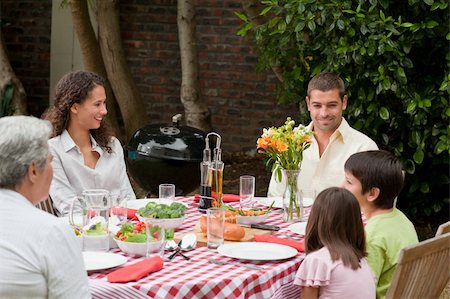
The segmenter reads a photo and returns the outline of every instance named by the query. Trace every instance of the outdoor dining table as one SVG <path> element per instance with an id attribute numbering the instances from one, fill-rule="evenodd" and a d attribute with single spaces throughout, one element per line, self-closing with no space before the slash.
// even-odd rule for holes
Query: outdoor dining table
<path id="1" fill-rule="evenodd" d="M 294 285 L 293 282 L 296 272 L 304 257 L 304 253 L 300 252 L 291 259 L 276 261 L 239 261 L 261 266 L 263 270 L 253 270 L 233 264 L 234 259 L 222 256 L 218 252 L 208 250 L 205 246 L 201 246 L 185 254 L 192 258 L 188 261 L 178 255 L 171 261 L 164 263 L 163 269 L 137 281 L 125 283 L 108 283 L 106 275 L 118 268 L 88 273 L 91 292 L 94 298 L 231 298 L 298 298 L 300 294 L 300 288 Z M 194 202 L 193 197 L 184 197 L 176 199 L 189 205 L 183 225 L 176 229 L 177 235 L 193 231 L 196 224 L 202 214 L 197 209 L 198 205 Z M 275 236 L 285 237 L 290 233 L 288 229 L 289 223 L 284 223 L 281 212 L 272 211 L 265 223 L 280 226 L 280 230 L 274 233 Z M 111 252 L 124 255 L 128 260 L 125 266 L 135 263 L 143 259 L 143 257 L 128 255 L 117 249 L 112 249 Z M 227 263 L 223 265 L 214 264 L 208 261 L 208 256 Z M 295 240 L 302 240 L 300 236 L 296 235 Z M 231 205 L 239 206 L 239 203 L 231 203 Z"/>

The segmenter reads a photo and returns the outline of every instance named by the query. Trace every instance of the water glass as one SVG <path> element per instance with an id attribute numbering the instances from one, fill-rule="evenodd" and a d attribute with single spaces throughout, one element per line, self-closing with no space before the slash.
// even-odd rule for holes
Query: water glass
<path id="1" fill-rule="evenodd" d="M 158 256 L 163 257 L 164 253 L 165 243 L 165 231 L 164 227 L 153 222 L 151 218 L 145 218 L 144 222 L 146 226 L 146 257 L 150 257 L 158 255 Z"/>
<path id="2" fill-rule="evenodd" d="M 254 204 L 255 181 L 255 176 L 245 175 L 244 176 L 240 176 L 240 204 L 241 208 L 252 208 Z"/>
<path id="3" fill-rule="evenodd" d="M 174 200 L 175 198 L 175 185 L 173 184 L 160 184 L 159 187 L 159 203 L 164 204 L 170 205 Z"/>
<path id="4" fill-rule="evenodd" d="M 303 206 L 304 207 L 308 207 L 312 206 L 317 194 L 315 189 L 303 188 L 299 190 L 301 191 L 300 192 L 301 199 Z"/>
<path id="5" fill-rule="evenodd" d="M 224 237 L 225 215 L 225 210 L 218 208 L 208 208 L 207 211 L 207 248 L 210 250 L 217 250 L 218 247 L 224 243 Z"/>
<path id="6" fill-rule="evenodd" d="M 132 198 L 128 190 L 120 190 L 111 192 L 110 199 L 109 227 L 119 226 L 123 225 L 127 219 L 127 201 Z"/>

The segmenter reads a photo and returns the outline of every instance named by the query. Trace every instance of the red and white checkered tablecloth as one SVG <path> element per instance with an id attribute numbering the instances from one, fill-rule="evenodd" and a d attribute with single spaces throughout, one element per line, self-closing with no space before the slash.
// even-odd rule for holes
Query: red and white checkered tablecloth
<path id="1" fill-rule="evenodd" d="M 216 252 L 208 251 L 207 247 L 200 247 L 186 254 L 192 258 L 189 262 L 178 255 L 170 262 L 165 262 L 163 269 L 135 282 L 125 283 L 108 283 L 105 275 L 115 269 L 110 269 L 89 274 L 89 281 L 93 298 L 162 298 L 166 299 L 177 298 L 277 298 L 298 298 L 301 290 L 292 283 L 296 272 L 305 254 L 301 252 L 293 258 L 281 261 L 265 262 L 252 262 L 263 267 L 262 271 L 252 270 L 232 264 L 218 265 L 208 262 L 207 258 L 211 256 L 219 260 L 227 262 L 234 259 L 222 256 Z M 194 204 L 193 197 L 184 197 L 179 200 L 190 204 L 183 225 L 177 229 L 177 233 L 192 232 L 201 214 L 197 210 L 197 204 Z M 289 224 L 283 222 L 281 213 L 271 212 L 266 223 L 280 226 L 281 230 L 275 234 L 282 237 L 289 232 L 287 228 Z M 128 265 L 139 261 L 143 258 L 126 254 L 115 248 L 114 252 L 128 257 Z"/>

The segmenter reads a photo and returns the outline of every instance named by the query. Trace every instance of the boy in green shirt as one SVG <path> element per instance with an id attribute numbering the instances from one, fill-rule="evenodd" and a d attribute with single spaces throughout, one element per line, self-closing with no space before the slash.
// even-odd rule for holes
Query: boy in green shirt
<path id="1" fill-rule="evenodd" d="M 400 211 L 394 207 L 394 203 L 403 186 L 404 178 L 400 161 L 392 153 L 381 151 L 367 151 L 354 154 L 345 162 L 345 178 L 344 187 L 353 193 L 360 205 L 363 213 L 368 221 L 365 227 L 368 256 L 367 260 L 374 273 L 377 286 L 377 299 L 384 299 L 391 283 L 399 255 L 402 248 L 418 243 L 418 238 L 414 227 L 410 220 Z"/>

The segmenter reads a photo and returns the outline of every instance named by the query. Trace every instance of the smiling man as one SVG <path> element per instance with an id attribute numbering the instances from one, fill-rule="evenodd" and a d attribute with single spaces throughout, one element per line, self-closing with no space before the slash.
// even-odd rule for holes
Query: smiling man
<path id="1" fill-rule="evenodd" d="M 298 181 L 298 185 L 300 189 L 304 189 L 313 190 L 317 194 L 326 188 L 333 186 L 340 186 L 344 180 L 344 163 L 352 154 L 362 151 L 378 149 L 376 143 L 367 136 L 360 132 L 350 127 L 342 115 L 346 109 L 348 99 L 345 93 L 345 88 L 343 80 L 337 75 L 333 73 L 321 73 L 313 78 L 308 85 L 306 100 L 307 105 L 312 121 L 308 126 L 314 133 L 314 137 L 311 145 L 308 149 L 304 151 L 302 163 Z M 277 182 L 274 175 L 272 175 L 268 191 L 268 197 L 282 196 L 285 188 L 285 181 L 283 177 L 282 182 Z"/>

